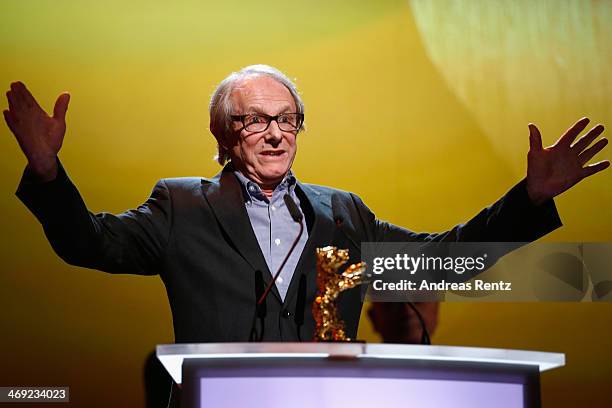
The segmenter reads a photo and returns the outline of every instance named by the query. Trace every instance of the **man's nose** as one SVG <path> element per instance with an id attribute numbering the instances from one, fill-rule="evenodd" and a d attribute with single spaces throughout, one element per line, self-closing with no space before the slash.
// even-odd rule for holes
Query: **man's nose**
<path id="1" fill-rule="evenodd" d="M 279 144 L 282 139 L 282 132 L 276 120 L 273 120 L 269 125 L 268 129 L 266 133 L 266 141 L 272 144 Z"/>

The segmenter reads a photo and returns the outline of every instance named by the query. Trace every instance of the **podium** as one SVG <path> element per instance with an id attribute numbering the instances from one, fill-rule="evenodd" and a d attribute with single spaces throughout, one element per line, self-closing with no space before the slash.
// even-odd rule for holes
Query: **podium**
<path id="1" fill-rule="evenodd" d="M 540 407 L 540 372 L 563 366 L 565 362 L 565 354 L 544 352 L 466 347 L 347 343 L 207 343 L 199 344 L 157 345 L 157 356 L 176 383 L 181 384 L 181 408 L 202 407 L 227 408 L 241 407 L 342 408 L 346 407 L 403 408 L 407 407 L 434 408 L 450 407 L 489 408 L 493 406 L 500 408 Z"/>

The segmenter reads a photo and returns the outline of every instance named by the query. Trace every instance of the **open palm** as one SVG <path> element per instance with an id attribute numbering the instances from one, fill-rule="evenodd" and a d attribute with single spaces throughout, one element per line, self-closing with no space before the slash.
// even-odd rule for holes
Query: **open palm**
<path id="1" fill-rule="evenodd" d="M 537 127 L 533 124 L 529 124 L 530 134 L 530 149 L 528 155 L 527 182 L 527 188 L 530 198 L 534 203 L 539 204 L 558 195 L 571 187 L 583 179 L 607 168 L 611 163 L 606 160 L 590 165 L 586 165 L 593 157 L 607 145 L 607 139 L 603 138 L 594 144 L 590 145 L 604 130 L 603 125 L 599 124 L 590 130 L 576 142 L 572 144 L 576 138 L 586 127 L 589 122 L 589 118 L 582 118 L 566 131 L 555 144 L 549 147 L 543 148 L 541 135 Z"/>
<path id="2" fill-rule="evenodd" d="M 41 175 L 55 169 L 55 158 L 61 147 L 66 129 L 65 117 L 70 97 L 67 93 L 61 94 L 57 99 L 54 107 L 53 116 L 49 116 L 41 107 L 22 82 L 11 83 L 11 89 L 6 93 L 10 109 L 3 111 L 4 117 L 8 126 L 14 135 L 28 161 L 28 165 L 36 172 Z"/>

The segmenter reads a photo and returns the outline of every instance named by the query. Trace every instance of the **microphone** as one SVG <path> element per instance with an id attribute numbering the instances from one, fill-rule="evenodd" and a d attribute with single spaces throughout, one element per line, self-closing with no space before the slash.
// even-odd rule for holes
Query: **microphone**
<path id="1" fill-rule="evenodd" d="M 297 223 L 301 223 L 302 219 L 303 219 L 303 215 L 297 206 L 295 202 L 289 194 L 285 194 L 283 198 L 291 216 L 293 220 Z"/>
<path id="2" fill-rule="evenodd" d="M 344 204 L 343 204 L 338 195 L 333 195 L 331 199 L 333 220 L 336 225 L 337 229 L 343 234 L 354 247 L 357 251 L 361 252 L 361 246 L 356 243 L 345 231 L 342 227 L 344 223 L 344 218 L 343 214 L 348 213 L 348 210 Z"/>
<path id="3" fill-rule="evenodd" d="M 255 339 L 256 332 L 255 328 L 258 317 L 262 324 L 262 330 L 259 336 L 260 340 L 264 337 L 265 327 L 264 321 L 266 314 L 266 304 L 261 305 L 256 304 L 255 310 L 253 316 L 248 341 L 252 343 Z M 264 280 L 262 271 L 258 269 L 255 272 L 255 299 L 259 299 L 264 290 L 265 281 Z"/>
<path id="4" fill-rule="evenodd" d="M 272 279 L 266 287 L 263 293 L 257 302 L 250 333 L 249 341 L 253 341 L 257 313 L 261 306 L 265 301 L 269 293 L 279 276 L 284 266 L 294 250 L 302 235 L 304 227 L 303 224 L 303 215 L 300 211 L 297 205 L 290 195 L 288 193 L 283 196 L 284 201 L 291 216 L 294 222 L 298 223 L 300 227 L 299 233 L 293 242 L 291 247 Z"/>

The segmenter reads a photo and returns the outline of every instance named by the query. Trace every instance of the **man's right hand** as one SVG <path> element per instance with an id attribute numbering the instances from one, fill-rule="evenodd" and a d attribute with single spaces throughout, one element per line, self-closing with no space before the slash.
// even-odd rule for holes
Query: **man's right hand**
<path id="1" fill-rule="evenodd" d="M 42 182 L 55 179 L 57 172 L 57 166 L 56 157 L 61 147 L 66 129 L 65 117 L 70 97 L 68 93 L 61 93 L 54 104 L 53 116 L 49 116 L 40 106 L 22 82 L 15 82 L 10 85 L 10 90 L 6 93 L 8 101 L 9 109 L 3 111 L 5 121 L 17 140 L 21 149 L 27 158 L 30 171 Z"/>

